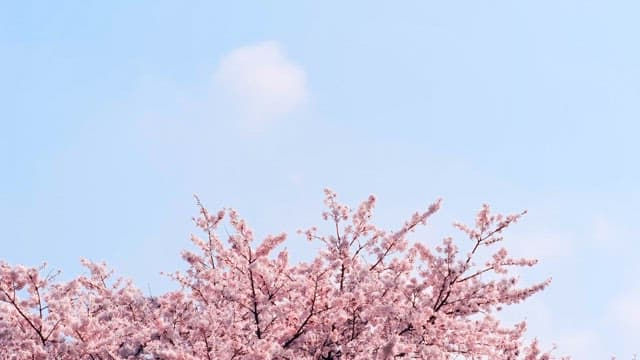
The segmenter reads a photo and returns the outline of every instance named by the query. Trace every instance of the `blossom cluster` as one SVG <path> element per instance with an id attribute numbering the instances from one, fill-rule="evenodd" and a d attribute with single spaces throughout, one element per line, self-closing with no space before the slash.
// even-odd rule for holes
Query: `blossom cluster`
<path id="1" fill-rule="evenodd" d="M 422 241 L 410 241 L 407 236 L 426 223 L 441 206 L 439 199 L 422 212 L 417 212 L 396 230 L 384 230 L 371 222 L 376 200 L 372 195 L 354 210 L 338 201 L 335 192 L 326 189 L 324 218 L 329 224 L 327 233 L 321 233 L 316 226 L 300 232 L 309 240 L 322 242 L 324 246 L 312 261 L 290 264 L 286 250 L 277 250 L 286 240 L 286 234 L 269 236 L 261 241 L 254 240 L 254 233 L 235 210 L 222 210 L 211 214 L 198 200 L 200 212 L 194 222 L 204 235 L 190 237 L 198 251 L 184 251 L 182 256 L 187 263 L 187 270 L 168 274 L 181 288 L 158 296 L 146 296 L 130 282 L 115 277 L 105 265 L 82 260 L 89 273 L 64 283 L 55 283 L 55 274 L 45 274 L 44 267 L 30 268 L 0 263 L 0 355 L 4 359 L 157 359 L 176 360 L 223 359 L 550 359 L 552 355 L 539 349 L 538 342 L 524 343 L 525 321 L 509 327 L 502 325 L 495 315 L 503 306 L 520 302 L 547 287 L 549 280 L 521 288 L 511 269 L 533 266 L 536 260 L 511 258 L 505 248 L 494 248 L 503 240 L 502 233 L 523 215 L 495 216 L 486 205 L 481 208 L 473 225 L 455 224 L 465 238 L 457 244 L 451 236 L 434 246 Z M 476 264 L 477 253 L 489 249 L 488 261 Z M 218 229 L 226 220 L 233 230 L 222 237 Z"/>

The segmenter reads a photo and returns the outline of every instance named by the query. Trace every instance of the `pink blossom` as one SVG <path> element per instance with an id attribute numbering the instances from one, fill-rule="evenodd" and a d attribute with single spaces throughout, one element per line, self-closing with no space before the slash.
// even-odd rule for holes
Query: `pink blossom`
<path id="1" fill-rule="evenodd" d="M 523 322 L 511 327 L 503 326 L 492 314 L 508 305 L 520 302 L 547 287 L 551 279 L 520 288 L 512 269 L 534 266 L 535 259 L 511 259 L 506 248 L 495 249 L 487 262 L 479 266 L 474 261 L 478 253 L 503 240 L 503 232 L 524 214 L 494 215 L 485 204 L 477 214 L 474 225 L 454 224 L 469 240 L 458 242 L 452 237 L 443 238 L 438 245 L 428 240 L 409 242 L 407 235 L 427 222 L 442 206 L 439 199 L 394 230 L 379 228 L 372 220 L 376 199 L 371 195 L 354 210 L 338 201 L 336 193 L 326 188 L 325 201 L 327 209 L 321 216 L 329 222 L 324 232 L 317 226 L 301 232 L 308 240 L 321 242 L 324 247 L 311 262 L 290 265 L 287 250 L 275 251 L 286 239 L 286 234 L 269 236 L 255 244 L 253 231 L 234 209 L 210 213 L 196 197 L 200 213 L 193 221 L 203 234 L 190 236 L 196 250 L 182 252 L 188 270 L 167 275 L 180 285 L 181 289 L 152 297 L 145 295 L 129 281 L 114 277 L 107 265 L 81 260 L 89 273 L 59 284 L 41 268 L 32 268 L 0 262 L 0 349 L 12 359 L 150 359 L 185 360 L 230 358 L 241 359 L 447 359 L 460 358 L 515 359 L 551 359 L 551 352 L 540 350 L 537 340 L 527 345 L 522 340 L 527 325 Z M 232 229 L 230 234 L 217 230 L 225 217 Z"/>

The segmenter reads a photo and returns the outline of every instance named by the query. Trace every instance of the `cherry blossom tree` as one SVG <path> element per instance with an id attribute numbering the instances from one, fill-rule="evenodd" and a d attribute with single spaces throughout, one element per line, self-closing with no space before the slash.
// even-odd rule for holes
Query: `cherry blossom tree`
<path id="1" fill-rule="evenodd" d="M 235 210 L 208 211 L 198 200 L 199 216 L 193 220 L 203 233 L 190 237 L 198 251 L 184 251 L 182 255 L 187 263 L 186 271 L 168 274 L 181 286 L 179 290 L 152 297 L 146 296 L 129 281 L 114 277 L 105 265 L 82 260 L 89 273 L 64 283 L 55 283 L 55 273 L 45 274 L 45 267 L 29 268 L 0 262 L 0 356 L 4 359 L 164 359 L 168 360 L 229 359 L 551 359 L 552 355 L 541 350 L 536 340 L 528 344 L 524 343 L 525 322 L 505 327 L 493 315 L 504 306 L 520 302 L 549 286 L 550 280 L 521 288 L 511 269 L 535 265 L 536 260 L 511 258 L 505 248 L 497 248 L 505 230 L 525 214 L 496 215 L 484 204 L 472 225 L 454 224 L 464 237 L 459 242 L 447 237 L 435 247 L 424 241 L 410 241 L 407 236 L 427 221 L 441 206 L 439 199 L 422 212 L 417 212 L 395 231 L 383 230 L 371 221 L 376 198 L 372 195 L 355 209 L 339 203 L 334 192 L 325 189 L 326 210 L 322 215 L 330 230 L 324 234 L 315 227 L 300 232 L 307 240 L 321 242 L 323 246 L 313 261 L 290 265 L 287 250 L 277 250 L 286 239 L 285 233 L 255 241 L 253 232 Z M 223 242 L 218 227 L 227 220 L 233 230 Z M 478 261 L 479 253 L 489 251 L 488 261 Z"/>

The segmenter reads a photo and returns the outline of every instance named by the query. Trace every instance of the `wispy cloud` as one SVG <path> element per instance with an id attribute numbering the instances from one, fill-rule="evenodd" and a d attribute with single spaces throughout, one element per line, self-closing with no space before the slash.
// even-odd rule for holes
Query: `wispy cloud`
<path id="1" fill-rule="evenodd" d="M 557 355 L 570 355 L 575 359 L 601 358 L 603 359 L 613 354 L 607 352 L 603 349 L 602 342 L 600 335 L 590 329 L 584 329 L 558 335 L 554 343 L 557 344 L 558 348 Z"/>
<path id="2" fill-rule="evenodd" d="M 215 73 L 214 79 L 218 88 L 228 97 L 241 113 L 249 119 L 252 125 L 260 127 L 266 122 L 272 121 L 300 108 L 306 101 L 309 93 L 306 80 L 306 75 L 303 68 L 288 58 L 282 45 L 274 41 L 268 41 L 257 44 L 238 48 L 223 56 Z"/>
<path id="3" fill-rule="evenodd" d="M 593 247 L 598 250 L 613 254 L 625 254 L 625 248 L 628 248 L 630 240 L 633 236 L 632 232 L 621 224 L 615 223 L 609 218 L 603 215 L 598 215 L 593 221 L 592 229 L 593 239 Z"/>
<path id="4" fill-rule="evenodd" d="M 557 313 L 551 302 L 539 297 L 534 297 L 521 304 L 505 308 L 502 312 L 495 314 L 506 324 L 514 324 L 523 320 L 527 320 L 527 331 L 523 339 L 527 344 L 535 338 L 539 340 L 542 349 L 549 350 L 558 347 L 552 352 L 556 356 L 565 356 L 569 355 L 574 359 L 604 359 L 611 355 L 604 350 L 601 335 L 591 329 L 580 328 L 571 325 L 562 320 L 562 315 Z"/>
<path id="5" fill-rule="evenodd" d="M 608 314 L 610 319 L 615 325 L 615 329 L 624 334 L 630 340 L 630 343 L 639 344 L 640 342 L 640 290 L 634 290 L 623 293 L 614 298 L 609 305 Z"/>
<path id="6" fill-rule="evenodd" d="M 186 171 L 209 161 L 212 153 L 223 153 L 225 149 L 246 139 L 247 133 L 261 132 L 276 122 L 286 119 L 289 114 L 303 108 L 309 96 L 305 72 L 302 67 L 291 60 L 280 43 L 275 41 L 267 41 L 258 44 L 238 47 L 216 59 L 217 64 L 201 75 L 209 80 L 202 88 L 186 88 L 167 79 L 159 78 L 145 79 L 138 90 L 136 104 L 143 103 L 143 109 L 139 111 L 137 124 L 150 158 L 159 168 Z M 242 147 L 248 152 L 260 152 L 264 142 L 248 142 Z M 299 176 L 291 182 L 300 183 Z"/>
<path id="7" fill-rule="evenodd" d="M 516 238 L 511 244 L 514 251 L 520 256 L 524 256 L 544 260 L 550 258 L 564 258 L 570 256 L 574 250 L 574 235 L 568 232 L 560 232 L 545 231 L 541 232 L 536 232 L 524 233 Z"/>

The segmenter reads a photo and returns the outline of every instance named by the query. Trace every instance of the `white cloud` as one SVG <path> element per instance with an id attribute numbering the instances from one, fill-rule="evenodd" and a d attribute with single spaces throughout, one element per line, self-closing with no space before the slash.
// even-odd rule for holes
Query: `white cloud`
<path id="1" fill-rule="evenodd" d="M 254 45 L 237 48 L 224 56 L 221 60 L 215 75 L 216 84 L 233 102 L 242 113 L 256 126 L 283 116 L 299 108 L 304 104 L 308 96 L 305 72 L 301 67 L 288 58 L 283 48 L 278 42 L 268 41 Z"/>

